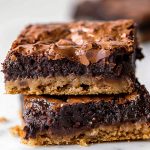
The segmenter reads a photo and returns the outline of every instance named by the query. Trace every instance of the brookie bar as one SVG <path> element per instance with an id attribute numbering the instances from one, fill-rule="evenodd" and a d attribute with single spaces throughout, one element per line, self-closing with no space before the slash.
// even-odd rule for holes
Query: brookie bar
<path id="1" fill-rule="evenodd" d="M 85 0 L 78 4 L 78 5 L 75 10 L 74 17 L 74 18 L 79 19 L 106 20 L 125 19 L 134 19 L 137 23 L 139 25 L 139 29 L 141 34 L 141 40 L 145 41 L 150 40 L 150 8 L 149 10 L 150 4 L 150 0 L 99 0 L 95 1 L 91 0 Z"/>
<path id="2" fill-rule="evenodd" d="M 144 86 L 136 82 L 136 89 L 133 93 L 129 94 L 111 95 L 81 96 L 29 96 L 24 96 L 24 103 L 23 118 L 24 122 L 23 129 L 18 132 L 23 139 L 23 142 L 34 145 L 63 144 L 80 144 L 84 145 L 90 143 L 109 141 L 127 140 L 131 140 L 150 139 L 150 96 Z"/>
<path id="3" fill-rule="evenodd" d="M 87 21 L 83 22 L 76 22 L 61 24 L 44 24 L 30 25 L 24 30 L 13 44 L 3 64 L 3 71 L 5 75 L 5 82 L 6 92 L 13 94 L 19 93 L 24 94 L 34 94 L 38 95 L 43 94 L 60 95 L 64 94 L 68 95 L 87 94 L 96 94 L 103 93 L 107 94 L 128 93 L 132 92 L 134 88 L 135 78 L 135 61 L 137 57 L 141 56 L 140 50 L 138 47 L 136 36 L 136 28 L 134 22 L 131 20 L 117 20 L 119 21 L 101 22 L 91 22 Z"/>

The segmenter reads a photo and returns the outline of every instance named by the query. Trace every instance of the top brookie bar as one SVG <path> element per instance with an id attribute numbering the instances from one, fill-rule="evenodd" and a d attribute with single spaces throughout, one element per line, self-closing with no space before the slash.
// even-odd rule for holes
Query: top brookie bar
<path id="1" fill-rule="evenodd" d="M 150 38 L 150 8 L 149 10 L 150 4 L 150 0 L 99 0 L 95 1 L 91 0 L 86 0 L 86 1 L 79 3 L 79 4 L 76 9 L 74 14 L 74 18 L 79 19 L 87 19 L 106 20 L 125 19 L 133 19 L 137 22 L 139 26 L 140 32 L 142 35 L 142 40 L 149 40 Z"/>
<path id="2" fill-rule="evenodd" d="M 128 93 L 132 92 L 134 88 L 135 78 L 135 60 L 140 53 L 137 42 L 136 36 L 135 23 L 131 20 L 117 20 L 119 21 L 101 22 L 91 22 L 87 21 L 83 22 L 76 22 L 60 24 L 44 24 L 30 25 L 24 30 L 13 44 L 3 64 L 3 71 L 5 75 L 5 80 L 6 92 L 13 94 L 19 93 L 26 94 L 55 94 L 60 95 L 64 94 L 68 95 L 71 94 L 75 95 L 80 94 L 96 94 L 103 93 L 107 94 Z"/>

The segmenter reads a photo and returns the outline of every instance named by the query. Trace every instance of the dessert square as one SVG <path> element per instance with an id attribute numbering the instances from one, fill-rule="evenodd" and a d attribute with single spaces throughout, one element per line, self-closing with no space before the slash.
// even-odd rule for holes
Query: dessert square
<path id="1" fill-rule="evenodd" d="M 90 0 L 86 0 L 86 1 L 79 3 L 76 7 L 73 16 L 76 19 L 83 19 L 102 20 L 107 20 L 126 19 L 134 19 L 137 23 L 139 27 L 141 37 L 140 35 L 140 37 L 142 41 L 145 41 L 150 40 L 150 11 L 149 7 L 150 5 L 150 1 L 148 0 L 100 0 L 94 1 Z"/>
<path id="2" fill-rule="evenodd" d="M 48 95 L 42 96 L 25 96 L 23 101 L 24 105 L 23 114 L 23 126 L 19 130 L 17 129 L 19 134 L 23 140 L 24 143 L 34 145 L 64 144 L 78 144 L 85 145 L 91 143 L 104 142 L 108 141 L 133 140 L 150 139 L 150 96 L 145 87 L 137 82 L 136 85 L 136 89 L 133 93 L 129 94 L 112 95 L 78 96 L 52 96 Z"/>
<path id="3" fill-rule="evenodd" d="M 135 23 L 131 20 L 117 20 L 119 21 L 99 22 L 82 21 L 60 24 L 43 24 L 29 25 L 14 42 L 3 64 L 3 71 L 5 75 L 5 82 L 6 92 L 12 94 L 17 94 L 19 93 L 28 95 L 32 94 L 41 95 L 39 94 L 62 95 L 70 95 L 97 94 L 101 93 L 106 94 L 130 93 L 134 90 L 135 76 L 135 59 L 141 57 L 140 49 L 137 42 L 136 35 L 136 30 Z"/>

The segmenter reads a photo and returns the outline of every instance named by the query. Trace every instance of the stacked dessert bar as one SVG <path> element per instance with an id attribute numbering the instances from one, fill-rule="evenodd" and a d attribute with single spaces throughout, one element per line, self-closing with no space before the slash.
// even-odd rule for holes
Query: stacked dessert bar
<path id="1" fill-rule="evenodd" d="M 97 1 L 89 0 L 83 0 L 85 1 L 80 1 L 80 3 L 75 7 L 75 11 L 73 15 L 73 18 L 78 19 L 85 19 L 104 20 L 127 19 L 134 19 L 138 24 L 140 33 L 140 37 L 142 41 L 146 41 L 150 40 L 150 0 L 95 0 Z"/>
<path id="2" fill-rule="evenodd" d="M 60 144 L 79 144 L 84 145 L 90 143 L 109 141 L 150 139 L 150 95 L 143 85 L 140 85 L 135 76 L 135 61 L 142 58 L 141 48 L 139 48 L 136 36 L 136 28 L 135 23 L 131 20 L 117 20 L 119 21 L 99 22 L 82 21 L 60 24 L 44 24 L 30 25 L 24 30 L 13 44 L 3 64 L 3 71 L 5 75 L 5 80 L 6 92 L 10 94 L 23 94 L 23 123 L 18 132 L 24 143 L 37 145 Z"/>

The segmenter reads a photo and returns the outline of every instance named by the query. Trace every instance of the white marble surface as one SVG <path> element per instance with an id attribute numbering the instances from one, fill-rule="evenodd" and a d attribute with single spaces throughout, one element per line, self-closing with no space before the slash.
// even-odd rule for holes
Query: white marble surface
<path id="1" fill-rule="evenodd" d="M 71 12 L 72 7 L 69 7 L 74 0 L 10 0 L 0 0 L 0 62 L 3 61 L 12 41 L 14 40 L 22 28 L 26 25 L 30 23 L 39 22 L 45 22 L 68 21 L 70 18 L 68 14 Z M 4 94 L 3 74 L 0 72 L 0 117 L 4 116 L 9 119 L 9 123 L 0 124 L 0 149 L 7 150 L 24 150 L 31 149 L 46 150 L 50 148 L 52 150 L 58 150 L 63 149 L 67 150 L 71 149 L 78 150 L 82 149 L 95 150 L 130 150 L 134 149 L 139 150 L 150 150 L 150 141 L 138 142 L 127 142 L 111 143 L 95 144 L 87 147 L 73 146 L 59 146 L 37 147 L 31 147 L 21 144 L 18 138 L 11 136 L 8 129 L 12 126 L 20 123 L 18 118 L 19 106 L 19 102 L 18 95 L 8 95 Z M 149 80 L 150 74 L 150 44 L 141 44 L 144 49 L 144 53 L 146 57 L 143 61 L 137 63 L 137 75 L 140 81 L 145 84 L 150 92 L 150 78 Z"/>

